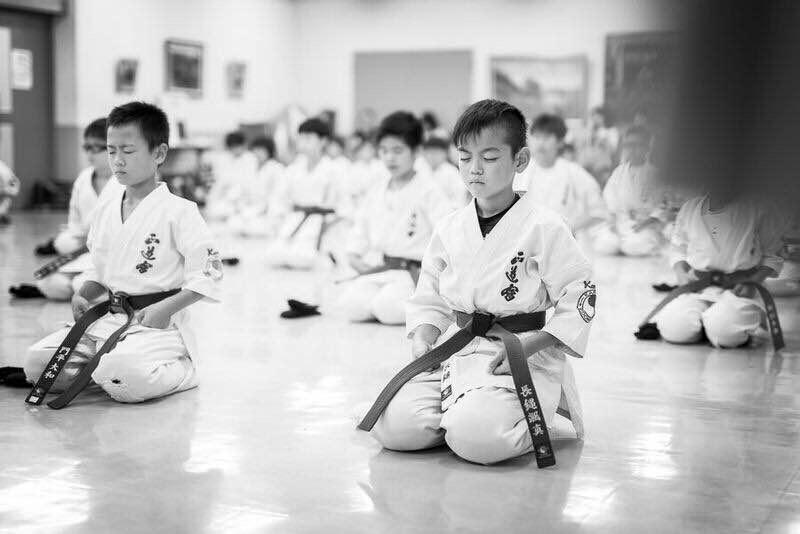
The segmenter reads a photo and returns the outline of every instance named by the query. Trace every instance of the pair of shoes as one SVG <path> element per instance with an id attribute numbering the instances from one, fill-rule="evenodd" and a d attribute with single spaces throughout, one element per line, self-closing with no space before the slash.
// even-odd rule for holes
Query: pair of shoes
<path id="1" fill-rule="evenodd" d="M 649 322 L 643 325 L 633 334 L 637 339 L 644 340 L 656 340 L 660 338 L 660 333 L 657 327 L 656 323 Z"/>
<path id="2" fill-rule="evenodd" d="M 288 299 L 289 310 L 281 312 L 280 317 L 290 319 L 319 315 L 318 306 L 311 305 L 294 299 Z"/>
<path id="3" fill-rule="evenodd" d="M 48 256 L 57 255 L 57 251 L 54 246 L 54 238 L 45 243 L 40 245 L 36 247 L 34 251 L 37 256 Z"/>
<path id="4" fill-rule="evenodd" d="M 9 216 L 7 215 L 0 215 L 0 226 L 5 226 L 10 224 L 11 220 Z"/>
<path id="5" fill-rule="evenodd" d="M 658 284 L 653 284 L 652 287 L 655 291 L 660 292 L 670 292 L 677 288 L 678 287 L 677 285 L 673 285 L 666 283 L 660 283 Z"/>
<path id="6" fill-rule="evenodd" d="M 37 286 L 29 284 L 21 284 L 17 286 L 13 286 L 9 287 L 9 293 L 16 298 L 23 299 L 46 298 L 46 296 L 41 292 Z"/>
<path id="7" fill-rule="evenodd" d="M 31 387 L 26 378 L 23 369 L 19 367 L 0 367 L 0 384 L 10 387 L 21 388 L 27 388 Z"/>

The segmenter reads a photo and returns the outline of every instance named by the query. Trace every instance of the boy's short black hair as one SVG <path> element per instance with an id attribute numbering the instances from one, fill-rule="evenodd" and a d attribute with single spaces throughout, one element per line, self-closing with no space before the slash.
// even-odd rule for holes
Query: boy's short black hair
<path id="1" fill-rule="evenodd" d="M 132 124 L 137 124 L 151 151 L 162 144 L 168 144 L 170 131 L 168 118 L 162 110 L 154 105 L 139 101 L 133 101 L 113 108 L 107 119 L 108 128 Z"/>
<path id="2" fill-rule="evenodd" d="M 230 149 L 236 147 L 242 146 L 246 144 L 246 137 L 242 132 L 238 131 L 234 131 L 226 134 L 225 139 L 225 144 L 226 148 Z"/>
<path id="3" fill-rule="evenodd" d="M 632 125 L 625 131 L 624 136 L 633 135 L 637 135 L 641 137 L 645 143 L 650 143 L 652 136 L 651 132 L 646 127 L 642 126 Z"/>
<path id="4" fill-rule="evenodd" d="M 453 130 L 453 140 L 457 147 L 469 139 L 478 135 L 486 128 L 499 128 L 505 131 L 506 143 L 512 148 L 512 154 L 516 155 L 520 149 L 526 146 L 527 137 L 525 119 L 521 111 L 513 105 L 503 101 L 492 99 L 486 99 L 474 103 L 467 108 L 458 119 Z"/>
<path id="5" fill-rule="evenodd" d="M 431 111 L 426 111 L 422 114 L 421 119 L 423 126 L 431 130 L 435 129 L 439 126 L 439 122 L 435 114 Z"/>
<path id="6" fill-rule="evenodd" d="M 441 137 L 433 136 L 426 140 L 423 144 L 423 148 L 427 149 L 432 148 L 439 149 L 447 151 L 450 145 L 450 141 Z"/>
<path id="7" fill-rule="evenodd" d="M 323 139 L 329 139 L 332 134 L 330 127 L 328 123 L 319 118 L 310 118 L 299 125 L 298 132 L 299 134 L 308 133 L 313 133 Z"/>
<path id="8" fill-rule="evenodd" d="M 105 117 L 96 119 L 86 126 L 84 130 L 83 135 L 84 139 L 93 138 L 101 139 L 105 140 L 107 137 L 107 119 Z"/>
<path id="9" fill-rule="evenodd" d="M 396 137 L 402 140 L 407 146 L 413 150 L 419 147 L 423 139 L 423 131 L 422 122 L 409 112 L 403 111 L 398 111 L 392 113 L 384 118 L 379 125 L 376 137 L 376 143 L 380 143 L 382 139 L 388 136 Z"/>
<path id="10" fill-rule="evenodd" d="M 564 139 L 567 132 L 566 122 L 558 115 L 545 113 L 536 117 L 530 127 L 530 133 L 541 132 L 554 135 L 559 141 Z"/>
<path id="11" fill-rule="evenodd" d="M 255 148 L 263 148 L 267 152 L 270 159 L 274 158 L 276 153 L 276 148 L 274 140 L 272 138 L 264 136 L 260 136 L 253 139 L 250 143 L 249 147 L 251 150 Z"/>

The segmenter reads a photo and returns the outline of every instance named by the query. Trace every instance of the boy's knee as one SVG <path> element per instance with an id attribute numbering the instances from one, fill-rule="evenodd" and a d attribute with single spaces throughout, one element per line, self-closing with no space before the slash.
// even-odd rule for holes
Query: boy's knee
<path id="1" fill-rule="evenodd" d="M 495 397 L 490 390 L 475 394 L 478 390 L 474 390 L 458 400 L 448 411 L 443 419 L 443 426 L 446 430 L 445 439 L 449 447 L 460 457 L 471 462 L 482 464 L 492 464 L 519 456 L 527 452 L 531 446 L 527 428 L 522 419 L 522 413 L 517 405 Z"/>
<path id="2" fill-rule="evenodd" d="M 669 342 L 678 344 L 695 343 L 701 339 L 703 326 L 700 311 L 693 308 L 688 300 L 679 298 L 666 306 L 659 314 L 657 320 L 658 329 L 663 339 Z"/>
<path id="3" fill-rule="evenodd" d="M 748 340 L 751 331 L 746 324 L 749 318 L 749 313 L 721 303 L 713 305 L 703 313 L 702 319 L 708 339 L 715 346 L 725 348 L 732 348 L 740 346 Z"/>
<path id="4" fill-rule="evenodd" d="M 83 245 L 81 241 L 77 239 L 69 233 L 63 232 L 58 235 L 54 240 L 53 245 L 57 252 L 62 255 L 71 253 L 79 249 Z"/>
<path id="5" fill-rule="evenodd" d="M 594 240 L 593 247 L 596 252 L 603 255 L 616 255 L 620 253 L 620 240 L 618 236 L 610 230 L 606 230 L 599 233 Z"/>
<path id="6" fill-rule="evenodd" d="M 373 318 L 370 308 L 370 303 L 374 295 L 374 288 L 365 285 L 356 280 L 346 289 L 335 303 L 333 312 L 353 322 L 367 321 Z"/>
<path id="7" fill-rule="evenodd" d="M 403 296 L 384 291 L 380 291 L 371 302 L 371 309 L 372 313 L 380 323 L 391 325 L 405 324 L 405 309 L 404 304 L 407 296 Z"/>
<path id="8" fill-rule="evenodd" d="M 383 447 L 391 450 L 404 451 L 422 450 L 441 444 L 444 431 L 439 426 L 441 415 L 437 407 L 423 407 L 414 396 L 407 394 L 401 389 L 378 420 L 372 430 L 372 435 Z"/>
<path id="9" fill-rule="evenodd" d="M 71 299 L 73 294 L 72 280 L 72 276 L 59 272 L 55 272 L 48 276 L 37 282 L 37 286 L 40 290 L 48 299 L 60 301 L 66 301 Z"/>
<path id="10" fill-rule="evenodd" d="M 186 383 L 188 375 L 194 372 L 191 360 L 187 357 L 154 366 L 142 362 L 134 355 L 110 354 L 102 358 L 92 375 L 93 380 L 99 385 L 115 400 L 119 402 L 130 403 L 142 402 L 146 400 L 163 396 L 186 388 L 180 388 L 181 384 Z"/>
<path id="11" fill-rule="evenodd" d="M 620 241 L 620 247 L 623 254 L 629 256 L 648 256 L 656 253 L 659 246 L 659 241 L 655 235 L 651 232 L 643 231 L 628 236 Z"/>

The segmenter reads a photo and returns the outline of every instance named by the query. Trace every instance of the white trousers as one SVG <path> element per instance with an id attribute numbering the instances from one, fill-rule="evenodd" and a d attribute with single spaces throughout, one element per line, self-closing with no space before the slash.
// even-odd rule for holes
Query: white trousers
<path id="1" fill-rule="evenodd" d="M 729 348 L 738 347 L 747 341 L 750 335 L 756 332 L 761 322 L 763 310 L 754 300 L 737 296 L 731 291 L 718 288 L 710 288 L 702 293 L 683 294 L 667 305 L 656 317 L 656 322 L 662 337 L 667 341 L 673 343 L 696 343 L 701 339 L 703 328 L 710 342 L 716 347 Z"/>
<path id="2" fill-rule="evenodd" d="M 623 226 L 617 225 L 614 229 L 607 225 L 602 225 L 594 236 L 593 248 L 597 253 L 605 255 L 648 256 L 657 254 L 665 243 L 660 231 L 652 227 L 647 227 L 639 231 L 625 230 Z"/>
<path id="3" fill-rule="evenodd" d="M 78 274 L 59 272 L 55 272 L 41 280 L 37 281 L 36 285 L 48 299 L 59 301 L 68 301 L 81 287 L 88 277 L 85 273 Z"/>
<path id="4" fill-rule="evenodd" d="M 415 288 L 414 283 L 409 273 L 404 270 L 393 270 L 360 277 L 347 283 L 341 295 L 331 306 L 331 312 L 338 315 L 342 315 L 351 321 L 356 322 L 376 320 L 383 324 L 396 325 L 405 324 L 405 303 L 412 295 Z"/>
<path id="5" fill-rule="evenodd" d="M 174 326 L 163 330 L 135 325 L 113 350 L 103 355 L 91 378 L 116 401 L 128 403 L 142 402 L 192 388 L 198 384 L 195 365 L 189 357 L 181 335 Z M 59 375 L 51 391 L 56 392 L 63 391 L 102 345 L 107 336 L 91 333 L 98 330 L 104 334 L 119 326 L 122 316 L 107 315 L 97 323 L 106 322 L 98 329 L 93 328 L 82 337 L 73 354 Z M 68 326 L 64 327 L 36 343 L 29 348 L 23 365 L 26 377 L 31 382 L 36 382 L 69 330 Z"/>

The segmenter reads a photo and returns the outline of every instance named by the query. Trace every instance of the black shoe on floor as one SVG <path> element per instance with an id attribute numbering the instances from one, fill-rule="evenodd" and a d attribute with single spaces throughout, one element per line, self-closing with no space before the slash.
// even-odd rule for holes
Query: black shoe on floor
<path id="1" fill-rule="evenodd" d="M 18 367 L 0 367 L 0 385 L 4 385 L 9 387 L 22 388 L 28 388 L 32 386 L 27 381 L 23 369 Z"/>
<path id="2" fill-rule="evenodd" d="M 48 256 L 57 255 L 57 252 L 54 246 L 54 239 L 52 239 L 47 242 L 41 245 L 40 245 L 35 248 L 35 254 L 38 256 Z"/>
<path id="3" fill-rule="evenodd" d="M 660 333 L 655 323 L 647 323 L 638 329 L 634 334 L 637 339 L 644 340 L 656 340 L 660 338 Z"/>
<path id="4" fill-rule="evenodd" d="M 655 291 L 660 292 L 670 292 L 677 288 L 678 287 L 677 285 L 673 285 L 666 283 L 660 283 L 658 284 L 653 284 L 652 287 Z"/>
<path id="5" fill-rule="evenodd" d="M 294 299 L 288 299 L 289 309 L 281 312 L 280 317 L 290 319 L 319 315 L 318 306 L 314 306 Z"/>
<path id="6" fill-rule="evenodd" d="M 21 284 L 17 286 L 13 286 L 9 287 L 9 293 L 16 298 L 23 299 L 46 298 L 46 296 L 41 292 L 37 286 L 29 284 Z"/>
<path id="7" fill-rule="evenodd" d="M 9 216 L 7 215 L 0 215 L 0 226 L 6 226 L 10 224 L 11 220 Z"/>
<path id="8" fill-rule="evenodd" d="M 232 257 L 228 258 L 222 258 L 221 261 L 223 265 L 230 266 L 235 266 L 239 264 L 240 263 L 240 259 L 236 257 Z"/>

